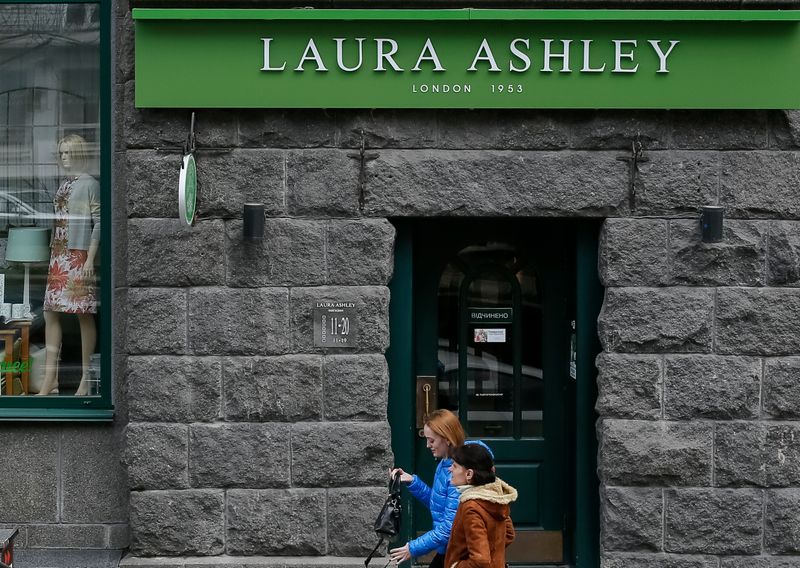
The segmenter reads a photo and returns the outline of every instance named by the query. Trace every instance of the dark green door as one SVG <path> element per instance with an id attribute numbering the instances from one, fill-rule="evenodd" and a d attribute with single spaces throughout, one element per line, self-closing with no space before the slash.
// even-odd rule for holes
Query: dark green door
<path id="1" fill-rule="evenodd" d="M 574 290 L 574 241 L 569 230 L 552 223 L 471 220 L 418 224 L 413 233 L 413 371 L 415 379 L 417 427 L 425 412 L 444 407 L 458 413 L 469 438 L 484 440 L 495 453 L 498 475 L 518 489 L 520 498 L 511 509 L 518 536 L 507 555 L 510 562 L 529 564 L 557 564 L 570 562 L 570 545 L 571 463 L 574 453 L 574 434 L 570 417 L 574 392 L 570 369 Z M 415 471 L 430 481 L 435 465 L 421 437 L 417 436 L 414 442 Z M 430 521 L 423 506 L 414 508 L 414 533 L 427 530 Z"/>

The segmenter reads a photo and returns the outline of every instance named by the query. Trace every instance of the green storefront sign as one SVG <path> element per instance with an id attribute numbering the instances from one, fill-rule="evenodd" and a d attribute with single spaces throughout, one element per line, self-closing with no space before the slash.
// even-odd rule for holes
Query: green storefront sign
<path id="1" fill-rule="evenodd" d="M 800 11 L 751 11 L 453 10 L 385 10 L 135 9 L 137 107 L 209 108 L 620 108 L 787 109 L 800 107 Z"/>

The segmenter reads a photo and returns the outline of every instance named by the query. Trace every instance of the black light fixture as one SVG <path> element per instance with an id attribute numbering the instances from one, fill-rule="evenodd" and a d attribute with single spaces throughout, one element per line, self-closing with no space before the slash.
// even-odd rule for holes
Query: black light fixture
<path id="1" fill-rule="evenodd" d="M 708 243 L 720 242 L 723 238 L 723 231 L 724 209 L 722 206 L 709 205 L 702 207 L 701 220 L 701 229 L 702 241 Z"/>
<path id="2" fill-rule="evenodd" d="M 243 238 L 248 241 L 255 241 L 262 240 L 264 236 L 265 218 L 265 211 L 263 203 L 245 203 L 243 214 Z"/>

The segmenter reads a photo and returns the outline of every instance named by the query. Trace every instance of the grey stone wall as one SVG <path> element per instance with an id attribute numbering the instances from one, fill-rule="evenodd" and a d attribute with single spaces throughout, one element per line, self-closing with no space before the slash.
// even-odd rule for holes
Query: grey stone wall
<path id="1" fill-rule="evenodd" d="M 800 119 L 796 113 L 769 112 L 363 111 L 198 111 L 197 118 L 199 196 L 198 222 L 189 229 L 178 224 L 174 188 L 190 111 L 135 109 L 130 17 L 123 13 L 118 23 L 123 46 L 117 78 L 123 139 L 117 153 L 123 203 L 117 229 L 126 250 L 118 251 L 126 284 L 119 294 L 128 359 L 125 380 L 129 413 L 125 453 L 129 488 L 133 555 L 182 557 L 162 565 L 193 566 L 197 556 L 359 556 L 368 550 L 371 517 L 382 501 L 386 467 L 391 463 L 387 417 L 388 282 L 391 276 L 394 230 L 386 219 L 397 216 L 522 216 L 607 218 L 601 236 L 600 273 L 607 293 L 598 326 L 604 349 L 597 361 L 603 567 L 799 567 L 800 538 L 794 520 L 800 512 L 800 455 L 795 442 L 800 403 L 800 171 Z M 358 350 L 325 351 L 314 348 L 309 314 L 313 300 L 346 299 L 357 303 L 361 321 Z M 725 206 L 728 218 L 723 243 L 699 243 L 697 208 L 714 202 Z M 241 209 L 246 201 L 262 201 L 267 209 L 266 238 L 257 245 L 241 241 Z M 649 159 L 636 170 L 635 199 L 629 201 L 627 156 L 633 142 L 641 142 Z"/>
<path id="2" fill-rule="evenodd" d="M 133 69 L 121 67 L 118 74 L 119 91 L 126 101 L 119 125 L 126 132 L 117 160 L 126 166 L 124 193 L 127 364 L 125 379 L 129 417 L 124 455 L 130 492 L 131 554 L 137 557 L 172 556 L 180 567 L 192 557 L 228 557 L 365 556 L 374 544 L 373 517 L 385 498 L 386 473 L 392 462 L 387 414 L 388 370 L 384 354 L 389 344 L 388 283 L 392 273 L 395 229 L 385 218 L 364 216 L 360 180 L 359 134 L 340 141 L 344 124 L 321 111 L 282 113 L 200 111 L 197 116 L 198 220 L 191 229 L 178 223 L 175 183 L 190 114 L 182 111 L 144 111 L 133 108 Z M 312 306 L 316 300 L 354 301 L 359 319 L 357 349 L 318 349 L 313 345 Z M 242 206 L 251 200 L 266 204 L 267 218 L 263 243 L 242 241 Z M 131 41 L 127 18 L 120 32 Z"/>
<path id="3" fill-rule="evenodd" d="M 368 553 L 372 536 L 366 517 L 374 514 L 385 496 L 386 469 L 392 464 L 387 418 L 388 369 L 383 354 L 388 345 L 388 289 L 395 229 L 385 220 L 300 218 L 281 213 L 268 219 L 263 244 L 243 243 L 240 219 L 205 215 L 191 228 L 186 228 L 166 216 L 128 219 L 128 362 L 126 379 L 130 419 L 125 454 L 131 492 L 132 553 L 138 555 L 355 555 Z M 359 317 L 358 349 L 322 350 L 313 346 L 311 307 L 316 300 L 354 301 Z M 203 196 L 219 191 L 235 194 L 270 182 L 257 176 L 247 180 L 216 179 L 218 172 L 201 153 L 198 159 L 201 212 L 208 206 Z M 141 177 L 130 185 L 152 188 L 160 173 L 145 166 L 157 152 L 132 150 L 127 159 L 142 159 Z M 254 162 L 279 151 L 245 151 Z"/>
<path id="4" fill-rule="evenodd" d="M 784 565 L 800 545 L 792 520 L 800 501 L 800 464 L 795 437 L 800 378 L 800 234 L 796 116 L 784 113 L 550 112 L 378 112 L 268 111 L 202 112 L 198 114 L 200 219 L 190 230 L 177 224 L 171 192 L 188 113 L 136 110 L 126 101 L 128 184 L 128 390 L 131 410 L 127 454 L 131 486 L 132 551 L 139 555 L 356 555 L 364 553 L 366 519 L 381 501 L 383 472 L 390 459 L 385 411 L 388 283 L 394 231 L 384 217 L 408 215 L 608 217 L 601 235 L 600 273 L 607 290 L 599 327 L 604 353 L 597 359 L 603 566 Z M 311 299 L 354 299 L 363 315 L 361 348 L 352 354 L 315 351 L 310 326 Z M 240 204 L 253 198 L 267 203 L 267 237 L 260 246 L 241 243 Z M 725 239 L 717 244 L 700 243 L 697 208 L 717 201 L 727 208 Z M 634 139 L 643 142 L 649 160 L 638 167 L 634 207 L 629 204 L 627 164 L 619 161 Z M 374 158 L 361 163 L 356 151 L 363 138 Z M 153 252 L 176 262 L 153 263 Z"/>
<path id="5" fill-rule="evenodd" d="M 25 423 L 0 425 L 6 473 L 0 487 L 0 527 L 20 529 L 14 545 L 21 549 L 121 549 L 128 545 L 128 529 L 127 494 L 121 484 L 126 476 L 119 463 L 120 436 L 113 425 L 98 426 L 87 424 L 63 425 Z"/>
<path id="6" fill-rule="evenodd" d="M 800 493 L 797 410 L 800 400 L 800 308 L 798 190 L 797 113 L 770 113 L 765 129 L 752 131 L 748 149 L 734 136 L 740 127 L 708 129 L 706 145 L 730 140 L 732 147 L 692 152 L 706 163 L 705 173 L 685 179 L 688 184 L 707 178 L 696 190 L 711 189 L 707 199 L 727 207 L 723 242 L 700 243 L 697 219 L 666 208 L 607 220 L 602 231 L 599 265 L 606 296 L 598 327 L 604 351 L 597 359 L 599 372 L 598 425 L 603 567 L 672 566 L 797 566 L 797 533 Z M 675 176 L 675 172 L 653 180 L 655 160 L 640 173 L 645 191 Z M 684 169 L 674 150 L 667 154 L 675 169 Z"/>

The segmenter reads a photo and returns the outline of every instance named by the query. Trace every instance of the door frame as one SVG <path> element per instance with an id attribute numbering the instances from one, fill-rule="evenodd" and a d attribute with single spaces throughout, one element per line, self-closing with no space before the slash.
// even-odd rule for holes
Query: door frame
<path id="1" fill-rule="evenodd" d="M 572 505 L 572 547 L 575 557 L 569 560 L 577 568 L 597 568 L 599 564 L 599 485 L 596 473 L 597 441 L 595 428 L 596 414 L 594 409 L 597 396 L 595 358 L 600 351 L 596 324 L 602 301 L 603 292 L 597 272 L 599 220 L 563 220 L 576 236 L 575 257 L 575 290 L 577 370 L 574 421 L 576 454 L 567 463 L 573 465 L 574 501 Z M 414 470 L 414 444 L 407 442 L 416 438 L 413 315 L 413 234 L 418 223 L 437 223 L 439 219 L 424 221 L 393 219 L 397 233 L 395 243 L 393 277 L 389 285 L 391 296 L 389 309 L 391 342 L 386 354 L 390 375 L 388 413 L 396 466 Z M 412 522 L 410 508 L 406 507 L 398 542 L 410 541 Z"/>

